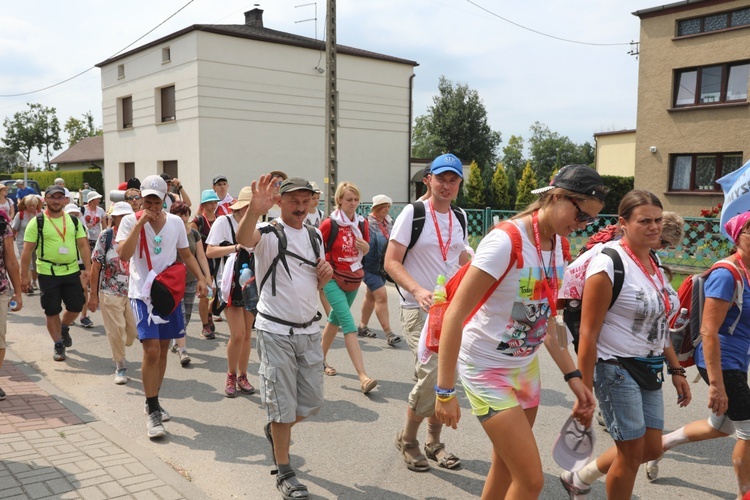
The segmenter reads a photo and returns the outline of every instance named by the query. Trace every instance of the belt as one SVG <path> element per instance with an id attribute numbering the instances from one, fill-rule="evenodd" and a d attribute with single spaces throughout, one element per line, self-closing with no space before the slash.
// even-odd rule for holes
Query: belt
<path id="1" fill-rule="evenodd" d="M 605 360 L 601 358 L 600 357 L 597 361 L 597 363 L 599 363 L 608 364 L 618 366 L 622 366 L 622 365 L 618 360 L 614 359 L 607 359 Z"/>

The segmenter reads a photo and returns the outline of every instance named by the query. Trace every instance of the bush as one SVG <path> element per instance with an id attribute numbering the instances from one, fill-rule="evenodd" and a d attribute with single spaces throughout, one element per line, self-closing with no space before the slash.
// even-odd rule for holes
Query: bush
<path id="1" fill-rule="evenodd" d="M 602 176 L 604 183 L 609 189 L 609 193 L 607 194 L 604 208 L 601 210 L 600 214 L 617 214 L 620 202 L 626 193 L 634 189 L 634 177 L 607 176 Z"/>
<path id="2" fill-rule="evenodd" d="M 101 170 L 97 169 L 91 169 L 87 170 L 57 171 L 28 171 L 27 178 L 37 181 L 42 190 L 53 184 L 55 179 L 59 177 L 64 179 L 66 187 L 71 191 L 80 191 L 83 187 L 83 182 L 88 182 L 89 186 L 98 192 L 103 194 L 103 176 Z M 10 177 L 14 179 L 23 179 L 23 173 L 15 173 Z"/>

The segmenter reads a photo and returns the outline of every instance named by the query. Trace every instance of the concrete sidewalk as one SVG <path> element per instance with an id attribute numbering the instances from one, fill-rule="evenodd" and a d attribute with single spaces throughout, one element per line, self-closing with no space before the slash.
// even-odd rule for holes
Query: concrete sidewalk
<path id="1" fill-rule="evenodd" d="M 0 370 L 0 385 L 7 395 L 0 405 L 0 499 L 80 498 L 87 499 L 126 498 L 149 499 L 201 499 L 207 497 L 188 480 L 152 453 L 134 442 L 104 422 L 93 419 L 86 409 L 74 402 L 56 387 L 47 381 L 33 368 L 20 360 L 12 351 L 8 350 L 5 362 Z"/>

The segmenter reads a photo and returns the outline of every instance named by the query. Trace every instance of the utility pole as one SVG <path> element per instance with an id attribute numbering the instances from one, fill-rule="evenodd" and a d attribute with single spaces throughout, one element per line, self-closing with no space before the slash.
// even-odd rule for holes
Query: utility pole
<path id="1" fill-rule="evenodd" d="M 338 183 L 337 170 L 337 128 L 338 112 L 337 107 L 336 42 L 336 0 L 327 0 L 326 31 L 326 79 L 325 152 L 326 171 L 325 183 L 327 188 L 326 201 L 326 210 L 329 215 L 335 209 L 335 191 Z"/>

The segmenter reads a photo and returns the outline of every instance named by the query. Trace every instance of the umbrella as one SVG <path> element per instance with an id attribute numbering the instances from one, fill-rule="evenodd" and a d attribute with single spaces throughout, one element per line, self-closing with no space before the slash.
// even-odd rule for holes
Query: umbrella
<path id="1" fill-rule="evenodd" d="M 748 161 L 742 167 L 735 171 L 728 174 L 717 180 L 723 191 L 725 197 L 720 216 L 720 226 L 721 233 L 725 238 L 730 239 L 724 228 L 725 223 L 734 216 L 750 210 L 750 161 Z"/>

